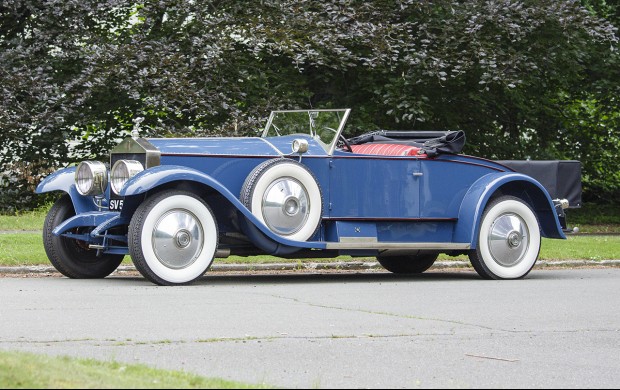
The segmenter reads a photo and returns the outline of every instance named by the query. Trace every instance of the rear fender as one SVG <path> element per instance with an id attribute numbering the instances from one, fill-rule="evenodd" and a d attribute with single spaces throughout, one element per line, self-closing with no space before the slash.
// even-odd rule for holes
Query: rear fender
<path id="1" fill-rule="evenodd" d="M 458 221 L 455 227 L 454 242 L 470 242 L 472 248 L 476 249 L 482 216 L 489 201 L 495 197 L 502 195 L 510 195 L 520 198 L 530 206 L 537 216 L 540 225 L 542 237 L 565 239 L 555 207 L 547 191 L 539 182 L 528 176 L 518 173 L 505 172 L 501 173 L 492 173 L 484 176 L 473 184 L 465 196 L 460 208 Z"/>
<path id="2" fill-rule="evenodd" d="M 57 191 L 62 191 L 68 194 L 71 198 L 76 214 L 79 214 L 99 210 L 93 200 L 93 197 L 83 196 L 77 191 L 75 184 L 75 175 L 76 167 L 71 167 L 60 170 L 46 177 L 37 187 L 35 192 L 40 194 Z M 104 202 L 103 207 L 107 207 L 107 203 Z"/>
<path id="3" fill-rule="evenodd" d="M 195 183 L 197 188 L 206 187 L 218 192 L 222 196 L 245 217 L 246 223 L 257 228 L 251 230 L 254 237 L 250 237 L 258 247 L 273 254 L 293 251 L 297 248 L 308 248 L 325 249 L 325 244 L 320 242 L 304 242 L 288 240 L 273 233 L 250 212 L 241 202 L 236 195 L 230 192 L 227 188 L 214 178 L 200 171 L 188 167 L 167 165 L 154 167 L 144 171 L 135 176 L 127 182 L 121 191 L 120 196 L 127 197 L 135 197 L 175 182 Z"/>

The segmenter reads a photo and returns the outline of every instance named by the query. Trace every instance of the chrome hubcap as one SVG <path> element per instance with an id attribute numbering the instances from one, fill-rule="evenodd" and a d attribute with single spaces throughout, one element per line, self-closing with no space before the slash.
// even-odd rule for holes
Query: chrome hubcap
<path id="1" fill-rule="evenodd" d="M 270 229 L 276 233 L 282 235 L 291 235 L 299 231 L 305 224 L 309 216 L 310 208 L 308 193 L 305 187 L 298 180 L 288 177 L 275 180 L 266 190 L 262 202 L 262 212 L 265 222 Z"/>
<path id="2" fill-rule="evenodd" d="M 283 206 L 284 213 L 289 216 L 295 216 L 299 211 L 299 199 L 293 197 L 289 197 L 285 202 Z"/>
<path id="3" fill-rule="evenodd" d="M 202 225 L 195 215 L 187 210 L 175 209 L 164 214 L 157 222 L 154 229 L 152 237 L 152 243 L 153 249 L 158 260 L 168 268 L 177 269 L 183 269 L 194 263 L 201 253 L 203 249 L 204 239 L 204 233 Z"/>
<path id="4" fill-rule="evenodd" d="M 181 249 L 187 248 L 191 243 L 192 239 L 191 233 L 189 231 L 182 229 L 175 235 L 175 242 L 178 248 Z"/>
<path id="5" fill-rule="evenodd" d="M 515 248 L 519 246 L 523 239 L 523 238 L 519 232 L 511 232 L 508 237 L 508 244 L 511 248 Z"/>
<path id="6" fill-rule="evenodd" d="M 500 216 L 494 221 L 490 228 L 488 243 L 490 253 L 495 262 L 505 267 L 511 267 L 517 265 L 524 257 L 529 247 L 529 232 L 526 223 L 521 217 L 515 214 L 509 213 Z"/>

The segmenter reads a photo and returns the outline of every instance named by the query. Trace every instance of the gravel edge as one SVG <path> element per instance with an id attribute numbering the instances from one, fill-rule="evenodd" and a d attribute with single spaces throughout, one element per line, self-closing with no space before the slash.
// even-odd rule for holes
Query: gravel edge
<path id="1" fill-rule="evenodd" d="M 352 262 L 306 263 L 273 263 L 251 264 L 214 264 L 209 270 L 213 272 L 245 272 L 268 271 L 310 271 L 333 270 L 381 270 L 382 268 L 378 262 Z M 587 267 L 620 267 L 620 260 L 567 260 L 563 261 L 538 261 L 535 268 L 560 268 L 564 267 L 568 268 Z M 55 268 L 51 266 L 41 265 L 37 266 L 4 266 L 0 267 L 0 274 L 53 274 L 58 273 Z M 438 261 L 429 269 L 473 269 L 468 261 Z M 133 265 L 122 265 L 113 274 L 119 274 L 137 271 Z"/>

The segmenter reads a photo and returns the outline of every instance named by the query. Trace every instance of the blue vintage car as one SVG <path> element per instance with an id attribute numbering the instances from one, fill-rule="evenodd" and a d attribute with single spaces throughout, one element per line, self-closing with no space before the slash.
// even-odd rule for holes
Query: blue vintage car
<path id="1" fill-rule="evenodd" d="M 110 152 L 110 165 L 90 160 L 50 175 L 38 187 L 36 192 L 65 191 L 49 212 L 44 225 L 44 246 L 52 265 L 69 278 L 104 278 L 114 271 L 128 253 L 143 276 L 159 285 L 188 284 L 205 274 L 216 257 L 268 254 L 285 258 L 335 257 L 343 255 L 376 257 L 387 270 L 396 273 L 421 273 L 428 269 L 440 254 L 468 254 L 474 269 L 485 279 L 517 279 L 528 274 L 537 260 L 542 237 L 565 239 L 560 220 L 568 201 L 553 200 L 540 182 L 497 162 L 460 154 L 464 141 L 463 132 L 379 131 L 348 139 L 342 135 L 351 110 L 273 111 L 261 137 L 178 139 L 143 139 L 136 132 Z"/>

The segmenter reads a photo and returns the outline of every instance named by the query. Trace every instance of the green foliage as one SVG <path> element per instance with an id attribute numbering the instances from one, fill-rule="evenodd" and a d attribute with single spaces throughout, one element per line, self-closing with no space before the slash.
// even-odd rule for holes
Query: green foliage
<path id="1" fill-rule="evenodd" d="M 616 232 L 620 232 L 620 205 L 601 204 L 589 203 L 584 203 L 582 208 L 578 209 L 572 209 L 568 210 L 567 215 L 568 221 L 571 226 L 575 225 L 581 227 L 583 225 L 592 225 L 587 228 L 592 232 L 598 232 L 603 233 L 615 231 Z M 606 226 L 604 225 L 614 225 L 614 227 Z M 599 224 L 598 228 L 594 227 Z"/>
<path id="2" fill-rule="evenodd" d="M 564 123 L 565 127 L 559 132 L 561 136 L 556 144 L 558 157 L 583 161 L 583 168 L 584 192 L 586 201 L 594 201 L 604 204 L 619 204 L 620 194 L 620 171 L 617 166 L 620 159 L 620 107 L 617 97 L 613 96 L 605 102 L 594 99 L 568 101 L 563 107 L 562 112 L 565 118 Z"/>
<path id="3" fill-rule="evenodd" d="M 101 158 L 132 129 L 134 119 L 141 116 L 146 134 L 152 136 L 247 135 L 262 127 L 270 110 L 294 108 L 354 108 L 348 131 L 350 136 L 373 129 L 464 129 L 468 135 L 468 153 L 494 158 L 538 159 L 569 158 L 583 160 L 587 192 L 603 199 L 617 199 L 618 179 L 609 179 L 618 146 L 617 136 L 605 136 L 617 124 L 620 60 L 617 52 L 619 13 L 617 5 L 605 0 L 532 1 L 382 0 L 264 0 L 260 2 L 175 0 L 134 3 L 117 0 L 13 0 L 0 5 L 0 168 L 6 177 L 1 185 L 0 208 L 20 208 L 31 203 L 33 186 L 45 173 L 85 158 Z M 599 142 L 606 147 L 592 160 Z"/>

